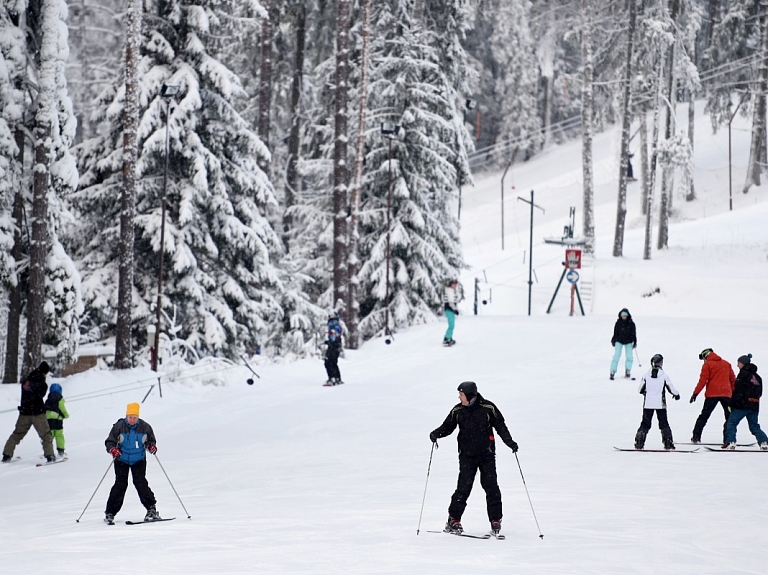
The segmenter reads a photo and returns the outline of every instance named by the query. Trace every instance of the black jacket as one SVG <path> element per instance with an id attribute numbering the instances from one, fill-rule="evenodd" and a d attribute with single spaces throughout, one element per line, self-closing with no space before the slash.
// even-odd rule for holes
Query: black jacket
<path id="1" fill-rule="evenodd" d="M 757 365 L 750 363 L 743 366 L 736 377 L 734 390 L 730 402 L 730 408 L 759 412 L 759 400 L 762 394 L 762 379 L 757 373 Z"/>
<path id="2" fill-rule="evenodd" d="M 38 367 L 30 373 L 22 385 L 20 405 L 18 409 L 22 415 L 40 415 L 46 412 L 44 401 L 48 388 L 46 381 L 46 374 L 41 371 Z"/>
<path id="3" fill-rule="evenodd" d="M 501 413 L 495 405 L 478 394 L 474 402 L 467 406 L 457 404 L 448 415 L 442 425 L 433 431 L 432 435 L 436 438 L 447 437 L 459 426 L 458 443 L 460 457 L 468 457 L 474 459 L 481 459 L 495 454 L 495 440 L 493 432 L 494 428 L 507 447 L 516 448 L 516 444 L 512 438 Z"/>
<path id="4" fill-rule="evenodd" d="M 617 342 L 624 344 L 637 344 L 636 332 L 636 328 L 631 315 L 625 307 L 620 312 L 614 328 L 614 333 L 611 342 L 612 346 Z M 626 320 L 621 319 L 621 312 L 625 312 L 629 315 Z"/>

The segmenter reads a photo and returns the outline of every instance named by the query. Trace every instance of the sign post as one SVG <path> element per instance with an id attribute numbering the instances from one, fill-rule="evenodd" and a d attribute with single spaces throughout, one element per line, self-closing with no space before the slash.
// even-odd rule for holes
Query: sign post
<path id="1" fill-rule="evenodd" d="M 580 278 L 579 272 L 575 270 L 581 269 L 582 254 L 582 250 L 578 249 L 566 249 L 565 260 L 563 263 L 564 269 L 546 313 L 550 313 L 553 304 L 563 280 L 566 279 L 571 285 L 570 317 L 575 314 L 575 298 L 578 298 L 581 314 L 585 316 L 577 284 Z"/>

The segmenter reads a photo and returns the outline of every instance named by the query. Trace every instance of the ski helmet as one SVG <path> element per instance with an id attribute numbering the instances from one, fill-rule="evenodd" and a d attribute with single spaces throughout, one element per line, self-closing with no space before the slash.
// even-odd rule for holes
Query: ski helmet
<path id="1" fill-rule="evenodd" d="M 651 359 L 651 363 L 652 367 L 661 367 L 663 364 L 664 359 L 662 355 L 660 354 L 655 354 Z"/>
<path id="2" fill-rule="evenodd" d="M 62 391 L 61 385 L 57 383 L 53 383 L 50 387 L 50 391 L 56 393 L 61 393 Z"/>
<path id="3" fill-rule="evenodd" d="M 699 355 L 699 359 L 701 360 L 705 360 L 709 354 L 713 351 L 711 348 L 704 348 Z"/>
<path id="4" fill-rule="evenodd" d="M 477 394 L 477 387 L 475 382 L 469 381 L 465 381 L 458 386 L 457 390 L 465 395 L 467 399 L 471 401 Z"/>

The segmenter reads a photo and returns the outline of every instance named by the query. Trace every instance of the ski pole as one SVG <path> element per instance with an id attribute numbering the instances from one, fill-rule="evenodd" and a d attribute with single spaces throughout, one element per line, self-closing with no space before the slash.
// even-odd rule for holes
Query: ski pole
<path id="1" fill-rule="evenodd" d="M 425 487 L 422 501 L 420 514 L 419 521 L 417 528 L 417 536 L 420 531 L 420 526 L 422 518 L 426 495 L 428 482 L 434 450 L 438 442 L 433 442 L 431 450 L 430 455 L 427 474 L 425 483 Z"/>
<path id="2" fill-rule="evenodd" d="M 76 522 L 80 523 L 79 522 L 83 515 L 87 509 L 99 488 L 106 476 L 112 466 L 113 460 L 111 460 L 104 474 L 86 505 L 79 517 L 77 518 Z"/>
<path id="3" fill-rule="evenodd" d="M 515 457 L 517 461 L 518 467 L 519 467 L 521 476 L 529 502 L 539 533 L 539 537 L 543 540 L 544 536 L 541 532 L 531 500 L 523 474 L 522 469 L 520 465 L 519 459 L 515 451 Z"/>
<path id="4" fill-rule="evenodd" d="M 191 520 L 191 516 L 188 512 L 171 481 L 160 461 L 155 453 L 154 455 L 164 474 L 168 480 L 174 492 L 182 507 L 187 514 L 187 518 Z"/>
<path id="5" fill-rule="evenodd" d="M 642 365 L 636 347 L 634 347 L 635 356 L 636 356 L 638 363 L 638 367 L 642 367 Z"/>

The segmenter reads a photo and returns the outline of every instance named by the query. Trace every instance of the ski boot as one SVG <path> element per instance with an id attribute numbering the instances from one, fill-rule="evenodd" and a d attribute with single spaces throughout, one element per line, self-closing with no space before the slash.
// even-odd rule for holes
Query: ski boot
<path id="1" fill-rule="evenodd" d="M 45 457 L 47 463 L 52 463 L 56 461 L 56 456 L 54 455 L 49 455 Z"/>
<path id="2" fill-rule="evenodd" d="M 64 449 L 58 449 L 57 447 L 57 454 L 59 458 L 63 458 L 67 456 L 67 455 Z"/>
<path id="3" fill-rule="evenodd" d="M 609 380 L 614 380 L 615 372 L 611 372 L 609 378 L 611 379 Z"/>
<path id="4" fill-rule="evenodd" d="M 730 442 L 732 443 L 724 443 L 722 447 L 722 449 L 729 450 L 735 450 L 736 448 L 736 443 L 734 442 Z"/>
<path id="5" fill-rule="evenodd" d="M 664 443 L 664 449 L 667 450 L 674 450 L 676 449 L 674 444 L 672 440 L 665 440 Z"/>
<path id="6" fill-rule="evenodd" d="M 161 517 L 154 506 L 148 508 L 143 521 L 148 522 L 157 521 L 161 519 Z"/>
<path id="7" fill-rule="evenodd" d="M 764 442 L 759 444 L 760 449 L 764 451 L 768 451 L 768 442 Z"/>
<path id="8" fill-rule="evenodd" d="M 104 522 L 108 525 L 114 525 L 114 514 L 108 513 L 106 513 L 104 518 Z"/>
<path id="9" fill-rule="evenodd" d="M 630 378 L 631 376 L 631 371 L 629 370 L 625 370 L 625 378 Z"/>
<path id="10" fill-rule="evenodd" d="M 459 519 L 454 519 L 456 518 L 449 517 L 443 532 L 455 534 L 459 534 L 463 533 L 463 528 L 461 524 Z"/>
<path id="11" fill-rule="evenodd" d="M 12 456 L 3 453 L 2 458 L 2 462 L 4 463 L 9 462 L 12 460 Z"/>
<path id="12" fill-rule="evenodd" d="M 491 523 L 491 532 L 494 536 L 498 536 L 500 532 L 501 524 L 501 520 L 492 520 Z"/>

